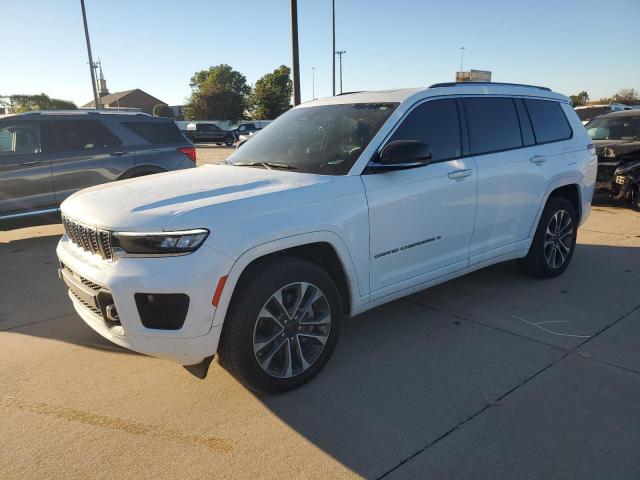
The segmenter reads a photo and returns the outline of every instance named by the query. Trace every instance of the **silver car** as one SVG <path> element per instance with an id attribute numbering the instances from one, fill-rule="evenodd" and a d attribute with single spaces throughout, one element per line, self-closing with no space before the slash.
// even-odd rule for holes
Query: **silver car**
<path id="1" fill-rule="evenodd" d="M 173 121 L 139 113 L 88 111 L 41 111 L 0 117 L 0 230 L 58 219 L 58 207 L 63 200 L 80 189 L 107 182 L 179 169 L 195 167 L 195 148 L 180 132 Z"/>

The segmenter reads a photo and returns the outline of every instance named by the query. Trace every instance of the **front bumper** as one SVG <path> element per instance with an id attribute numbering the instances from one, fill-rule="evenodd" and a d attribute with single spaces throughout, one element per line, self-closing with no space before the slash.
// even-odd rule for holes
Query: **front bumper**
<path id="1" fill-rule="evenodd" d="M 105 338 L 121 346 L 144 354 L 171 359 L 185 365 L 195 364 L 215 354 L 223 324 L 213 325 L 215 309 L 210 303 L 219 278 L 228 273 L 232 265 L 231 260 L 204 245 L 194 253 L 183 256 L 146 258 L 124 257 L 113 262 L 104 260 L 77 247 L 64 235 L 57 246 L 57 254 L 65 273 L 65 283 L 70 286 L 69 295 L 78 314 L 88 325 Z M 142 323 L 134 297 L 134 293 L 179 293 L 188 295 L 190 300 L 184 324 L 177 330 L 147 329 Z M 98 291 L 109 292 L 117 311 L 117 323 L 106 317 L 99 307 L 91 304 L 91 294 Z"/>

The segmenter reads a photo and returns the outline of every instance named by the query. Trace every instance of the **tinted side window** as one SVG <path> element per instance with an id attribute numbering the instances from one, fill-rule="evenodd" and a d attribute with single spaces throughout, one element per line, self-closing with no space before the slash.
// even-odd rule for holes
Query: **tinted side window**
<path id="1" fill-rule="evenodd" d="M 572 134 L 572 131 L 561 106 L 556 101 L 526 99 L 525 102 L 533 127 L 537 143 L 542 143 L 563 140 L 570 138 Z"/>
<path id="2" fill-rule="evenodd" d="M 86 121 L 68 121 L 48 122 L 47 146 L 49 151 L 56 152 L 100 149 L 121 146 L 121 140 L 99 121 L 95 120 L 88 120 Z"/>
<path id="3" fill-rule="evenodd" d="M 480 154 L 522 147 L 522 139 L 516 110 L 513 100 L 509 98 L 476 97 L 463 100 L 469 133 L 470 154 Z"/>
<path id="4" fill-rule="evenodd" d="M 155 144 L 185 143 L 185 139 L 180 132 L 176 125 L 172 122 L 133 122 L 121 124 L 129 129 L 149 142 Z"/>
<path id="5" fill-rule="evenodd" d="M 433 160 L 437 161 L 461 157 L 461 139 L 457 107 L 455 100 L 449 99 L 427 101 L 416 107 L 405 119 L 394 133 L 390 140 L 418 140 L 430 145 Z"/>
<path id="6" fill-rule="evenodd" d="M 31 154 L 40 152 L 40 138 L 38 125 L 33 122 L 17 122 L 13 123 L 5 123 L 0 126 L 0 156 L 15 154 Z"/>

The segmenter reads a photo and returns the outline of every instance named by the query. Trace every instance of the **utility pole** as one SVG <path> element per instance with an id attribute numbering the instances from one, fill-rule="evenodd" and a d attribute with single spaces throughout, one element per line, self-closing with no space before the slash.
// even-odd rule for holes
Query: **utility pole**
<path id="1" fill-rule="evenodd" d="M 346 51 L 336 51 L 335 54 L 339 56 L 339 66 L 340 86 L 340 94 L 344 93 L 343 92 L 342 85 L 342 55 L 346 53 Z"/>
<path id="2" fill-rule="evenodd" d="M 336 50 L 335 43 L 335 0 L 332 0 L 332 34 L 333 38 L 332 51 L 332 94 L 334 97 L 336 93 L 335 82 L 335 78 L 336 74 L 335 69 L 335 54 Z"/>
<path id="3" fill-rule="evenodd" d="M 291 24 L 292 46 L 292 54 L 293 58 L 292 62 L 293 98 L 294 106 L 301 104 L 300 93 L 299 57 L 298 34 L 297 9 L 297 0 L 291 0 Z"/>
<path id="4" fill-rule="evenodd" d="M 316 67 L 314 65 L 312 68 L 312 100 L 314 100 L 316 99 L 315 92 L 315 71 Z"/>
<path id="5" fill-rule="evenodd" d="M 464 53 L 465 47 L 463 46 L 460 48 L 461 52 L 461 63 L 460 72 L 464 71 L 463 70 L 463 63 Z"/>
<path id="6" fill-rule="evenodd" d="M 84 27 L 86 41 L 88 54 L 91 78 L 94 100 L 94 105 L 96 109 L 100 109 L 101 105 L 99 101 L 96 85 L 95 71 L 95 67 L 94 63 L 92 59 L 92 55 L 89 35 L 87 23 L 85 7 L 84 0 L 80 0 L 82 12 Z"/>

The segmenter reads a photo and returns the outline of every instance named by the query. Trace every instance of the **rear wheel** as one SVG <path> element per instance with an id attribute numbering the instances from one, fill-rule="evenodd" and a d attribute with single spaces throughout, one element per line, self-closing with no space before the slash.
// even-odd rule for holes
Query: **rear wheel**
<path id="1" fill-rule="evenodd" d="M 309 381 L 324 367 L 334 350 L 339 333 L 342 309 L 339 293 L 332 279 L 326 272 L 310 262 L 289 257 L 278 257 L 250 267 L 237 287 L 226 317 L 219 351 L 221 364 L 248 387 L 259 392 L 280 392 L 295 388 Z"/>
<path id="2" fill-rule="evenodd" d="M 635 210 L 640 211 L 640 185 L 636 185 L 631 187 L 632 188 L 630 196 L 632 206 Z"/>
<path id="3" fill-rule="evenodd" d="M 563 197 L 550 197 L 541 216 L 532 244 L 526 257 L 520 261 L 527 273 L 542 278 L 549 278 L 559 275 L 568 267 L 575 249 L 578 219 L 573 205 Z"/>

